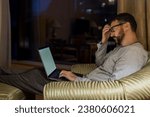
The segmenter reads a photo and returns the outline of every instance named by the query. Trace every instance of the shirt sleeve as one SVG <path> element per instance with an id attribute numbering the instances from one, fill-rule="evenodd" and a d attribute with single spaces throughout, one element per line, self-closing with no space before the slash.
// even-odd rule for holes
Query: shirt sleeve
<path id="1" fill-rule="evenodd" d="M 84 77 L 77 77 L 75 81 L 92 81 L 92 80 L 87 78 L 83 76 Z"/>
<path id="2" fill-rule="evenodd" d="M 95 53 L 95 62 L 97 66 L 100 66 L 103 62 L 105 58 L 107 50 L 107 42 L 106 44 L 102 44 L 98 43 L 97 46 L 98 48 L 96 52 Z"/>

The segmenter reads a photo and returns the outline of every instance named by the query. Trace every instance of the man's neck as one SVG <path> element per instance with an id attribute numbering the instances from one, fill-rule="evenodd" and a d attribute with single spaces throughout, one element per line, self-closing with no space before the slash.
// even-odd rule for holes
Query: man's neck
<path id="1" fill-rule="evenodd" d="M 126 46 L 131 45 L 137 42 L 138 42 L 138 40 L 136 36 L 136 33 L 132 32 L 128 32 L 128 34 L 126 34 L 121 44 L 122 46 Z"/>

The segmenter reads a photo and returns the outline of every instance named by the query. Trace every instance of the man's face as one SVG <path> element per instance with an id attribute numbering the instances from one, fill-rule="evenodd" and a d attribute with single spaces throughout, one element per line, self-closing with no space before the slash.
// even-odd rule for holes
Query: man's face
<path id="1" fill-rule="evenodd" d="M 118 45 L 122 45 L 121 44 L 124 38 L 125 34 L 122 26 L 124 23 L 120 23 L 116 20 L 112 22 L 111 25 L 110 32 L 111 30 L 111 37 L 113 37 L 116 41 L 118 44 Z"/>

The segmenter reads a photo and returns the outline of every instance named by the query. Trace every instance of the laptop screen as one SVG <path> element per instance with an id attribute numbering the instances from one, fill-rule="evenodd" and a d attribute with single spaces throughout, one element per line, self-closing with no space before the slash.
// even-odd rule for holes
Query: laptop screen
<path id="1" fill-rule="evenodd" d="M 48 77 L 56 68 L 56 66 L 52 55 L 49 47 L 44 48 L 40 49 L 39 48 L 39 53 L 44 67 L 47 75 Z"/>

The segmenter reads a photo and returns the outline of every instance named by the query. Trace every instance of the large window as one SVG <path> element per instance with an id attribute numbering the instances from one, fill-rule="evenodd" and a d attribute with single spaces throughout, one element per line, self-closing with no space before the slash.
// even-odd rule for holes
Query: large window
<path id="1" fill-rule="evenodd" d="M 73 34 L 80 33 L 86 33 L 88 38 L 93 40 L 95 38 L 98 42 L 101 38 L 101 30 L 104 25 L 115 15 L 117 14 L 117 0 L 74 0 L 74 3 L 75 17 L 78 18 L 75 22 L 75 24 L 73 28 Z"/>
<path id="2" fill-rule="evenodd" d="M 57 31 L 57 37 L 67 41 L 72 35 L 80 33 L 86 32 L 87 36 L 88 37 L 92 36 L 93 37 L 91 38 L 96 37 L 100 38 L 100 34 L 97 33 L 97 28 L 95 31 L 95 27 L 101 29 L 104 24 L 114 15 L 117 13 L 117 0 L 59 0 L 10 0 L 11 19 L 12 39 L 12 58 L 15 59 L 22 59 L 35 60 L 38 56 L 37 49 L 41 43 L 46 45 L 47 44 L 46 39 L 47 41 L 47 31 L 51 37 L 51 32 L 49 32 L 47 22 L 48 21 L 54 20 L 59 21 L 60 25 L 61 23 L 61 29 L 60 27 Z"/>
<path id="3" fill-rule="evenodd" d="M 102 25 L 106 23 L 111 17 L 117 13 L 117 0 L 75 0 L 75 9 L 77 13 L 77 14 L 80 18 L 92 20 L 96 22 L 97 23 L 99 24 L 97 25 Z"/>

